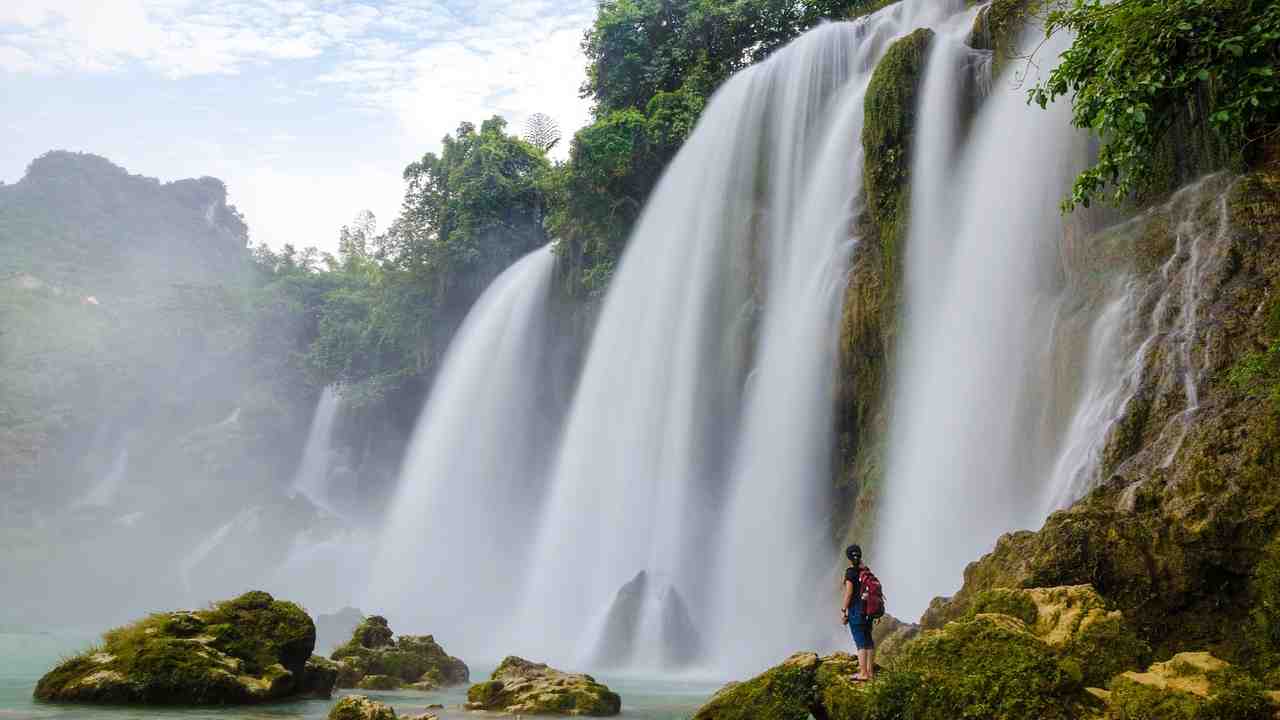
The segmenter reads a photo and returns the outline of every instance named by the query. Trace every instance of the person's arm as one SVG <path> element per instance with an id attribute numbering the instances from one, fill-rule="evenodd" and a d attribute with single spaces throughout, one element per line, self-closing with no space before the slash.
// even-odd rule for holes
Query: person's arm
<path id="1" fill-rule="evenodd" d="M 854 591 L 853 584 L 846 578 L 844 582 L 844 589 L 841 613 L 843 622 L 847 622 Z"/>

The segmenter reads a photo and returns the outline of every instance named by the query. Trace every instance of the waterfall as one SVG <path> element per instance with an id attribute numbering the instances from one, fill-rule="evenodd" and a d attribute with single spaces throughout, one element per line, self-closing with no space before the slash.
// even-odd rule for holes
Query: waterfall
<path id="1" fill-rule="evenodd" d="M 396 626 L 443 636 L 451 649 L 476 658 L 506 651 L 494 647 L 497 626 L 520 597 L 523 558 L 531 544 L 545 456 L 557 421 L 544 402 L 543 385 L 549 382 L 546 365 L 550 340 L 545 319 L 556 259 L 550 246 L 534 251 L 498 277 L 470 311 L 449 348 L 414 431 L 374 562 L 368 592 L 359 605 L 390 617 Z"/>
<path id="2" fill-rule="evenodd" d="M 834 338 L 861 170 L 859 141 L 863 95 L 876 61 L 894 37 L 953 15 L 964 3 L 908 0 L 862 21 L 821 25 L 760 64 L 732 77 L 713 97 L 697 126 L 649 198 L 604 303 L 556 459 L 522 610 L 506 633 L 515 647 L 565 664 L 584 658 L 600 643 L 589 629 L 600 628 L 617 591 L 640 571 L 680 594 L 693 621 L 715 639 L 715 657 L 706 659 L 720 669 L 762 667 L 816 635 L 815 592 L 829 552 L 824 488 L 828 487 Z M 643 636 L 632 661 L 635 667 L 661 667 L 661 647 Z M 658 603 L 647 602 L 640 628 L 661 626 Z"/>
<path id="3" fill-rule="evenodd" d="M 342 399 L 334 386 L 326 386 L 319 398 L 293 483 L 294 491 L 301 493 L 315 505 L 334 515 L 342 515 L 335 509 L 328 479 L 333 452 L 331 445 L 332 431 Z"/>
<path id="4" fill-rule="evenodd" d="M 122 446 L 117 453 L 109 469 L 75 505 L 80 506 L 106 507 L 112 504 L 122 487 L 128 471 L 129 455 L 127 447 Z"/>

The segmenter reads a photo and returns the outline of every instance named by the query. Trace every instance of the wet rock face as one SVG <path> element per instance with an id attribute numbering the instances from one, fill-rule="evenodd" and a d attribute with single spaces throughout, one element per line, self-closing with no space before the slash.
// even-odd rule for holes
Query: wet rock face
<path id="1" fill-rule="evenodd" d="M 308 663 L 315 640 L 315 627 L 309 616 L 295 604 L 276 600 L 266 592 L 254 591 L 202 611 L 158 613 L 136 623 L 105 633 L 101 647 L 60 663 L 40 680 L 33 695 L 39 700 L 97 703 L 211 705 L 247 704 L 285 699 L 305 692 L 328 696 L 327 675 Z"/>
<path id="2" fill-rule="evenodd" d="M 620 588 L 608 613 L 600 641 L 593 655 L 593 664 L 603 668 L 619 667 L 626 664 L 632 658 L 648 586 L 648 577 L 646 571 L 640 571 L 635 577 Z"/>
<path id="3" fill-rule="evenodd" d="M 506 658 L 493 673 L 489 681 L 472 685 L 468 692 L 467 710 L 500 712 L 524 715 L 614 716 L 621 710 L 621 698 L 589 675 L 566 673 L 548 666 L 512 656 Z"/>
<path id="4" fill-rule="evenodd" d="M 469 679 L 469 669 L 463 661 L 450 655 L 430 636 L 400 636 L 397 640 L 384 617 L 371 616 L 360 623 L 352 632 L 351 639 L 332 653 L 330 658 L 338 662 L 337 688 L 394 689 L 406 686 L 424 690 L 466 683 Z"/>

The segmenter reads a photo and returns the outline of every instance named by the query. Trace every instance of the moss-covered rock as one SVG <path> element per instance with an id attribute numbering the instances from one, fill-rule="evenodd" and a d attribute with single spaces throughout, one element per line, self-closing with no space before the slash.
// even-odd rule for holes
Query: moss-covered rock
<path id="1" fill-rule="evenodd" d="M 469 669 L 463 661 L 450 655 L 430 636 L 416 636 L 402 635 L 397 640 L 384 617 L 372 616 L 362 621 L 353 631 L 351 639 L 332 653 L 331 658 L 340 664 L 336 687 L 371 689 L 393 689 L 409 685 L 416 689 L 429 690 L 444 686 L 463 684 L 469 681 Z"/>
<path id="2" fill-rule="evenodd" d="M 328 715 L 328 720 L 397 720 L 397 715 L 391 707 L 362 695 L 354 695 L 341 698 L 331 709 Z"/>
<path id="3" fill-rule="evenodd" d="M 331 697 L 339 672 L 339 664 L 320 655 L 313 655 L 307 660 L 298 690 L 299 694 L 306 696 L 327 699 Z"/>
<path id="4" fill-rule="evenodd" d="M 621 712 L 620 696 L 588 675 L 566 673 L 545 665 L 510 656 L 503 660 L 488 681 L 473 685 L 469 688 L 466 709 L 493 711 L 524 715 L 612 716 Z"/>
<path id="5" fill-rule="evenodd" d="M 694 714 L 694 720 L 745 720 L 768 717 L 778 720 L 806 720 L 819 700 L 816 678 L 821 662 L 819 656 L 813 653 L 797 653 L 779 665 L 747 681 L 729 684 L 717 693 Z"/>
<path id="6" fill-rule="evenodd" d="M 901 293 L 901 262 L 910 203 L 910 160 L 918 96 L 933 33 L 922 29 L 894 42 L 875 69 L 864 103 L 864 128 L 860 138 L 865 156 L 863 168 L 866 208 L 857 230 L 864 240 L 854 248 L 841 316 L 835 407 L 836 431 L 836 460 L 834 464 L 837 516 L 844 520 L 834 530 L 847 541 L 865 541 L 873 532 L 872 521 L 883 474 L 883 452 L 887 426 L 888 378 L 896 340 Z"/>
<path id="7" fill-rule="evenodd" d="M 1108 701 L 1107 717 L 1117 720 L 1270 720 L 1276 712 L 1260 683 L 1208 653 L 1195 652 L 1178 654 L 1168 661 L 1154 664 L 1145 672 L 1126 672 L 1113 680 Z"/>
<path id="8" fill-rule="evenodd" d="M 305 691 L 318 692 L 316 684 L 307 681 L 306 666 L 315 642 L 315 627 L 309 616 L 295 604 L 276 600 L 266 592 L 254 591 L 202 611 L 157 613 L 136 623 L 106 632 L 101 645 L 61 663 L 39 680 L 33 695 L 40 700 L 96 703 L 210 705 L 245 704 L 282 699 Z"/>

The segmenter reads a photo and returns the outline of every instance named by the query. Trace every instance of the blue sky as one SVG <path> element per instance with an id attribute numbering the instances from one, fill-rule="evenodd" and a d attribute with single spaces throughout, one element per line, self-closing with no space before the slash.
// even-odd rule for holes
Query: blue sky
<path id="1" fill-rule="evenodd" d="M 586 71 L 579 43 L 594 14 L 594 1 L 390 0 L 386 2 L 327 0 L 0 0 L 0 84 L 4 89 L 4 112 L 0 114 L 0 181 L 18 181 L 30 160 L 51 148 L 100 153 L 133 172 L 167 180 L 212 175 L 223 179 L 249 222 L 252 242 L 335 247 L 338 228 L 362 209 L 372 209 L 383 228 L 394 218 L 402 193 L 400 171 L 464 120 L 476 122 L 500 113 L 518 130 L 529 113 L 544 112 L 557 119 L 566 137 L 587 121 L 588 103 L 577 96 Z"/>

